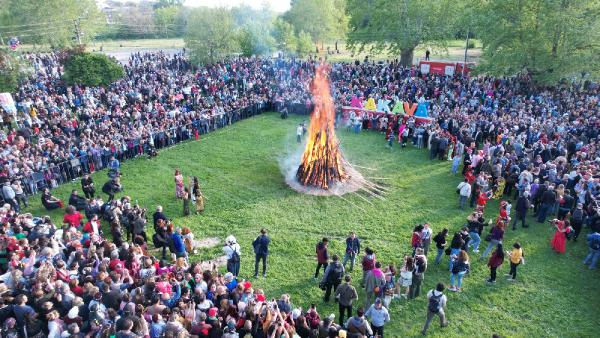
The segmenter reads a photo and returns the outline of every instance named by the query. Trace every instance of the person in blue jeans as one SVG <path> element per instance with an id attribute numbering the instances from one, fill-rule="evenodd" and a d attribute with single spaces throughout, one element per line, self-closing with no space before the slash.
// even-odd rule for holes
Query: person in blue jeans
<path id="1" fill-rule="evenodd" d="M 600 257 L 600 233 L 596 232 L 588 235 L 587 239 L 589 247 L 589 252 L 583 262 L 584 265 L 589 265 L 589 269 L 596 269 L 598 261 Z"/>
<path id="2" fill-rule="evenodd" d="M 444 253 L 444 250 L 447 243 L 446 238 L 448 233 L 448 229 L 444 227 L 444 229 L 433 237 L 433 240 L 436 245 L 437 253 L 437 255 L 434 261 L 436 265 L 439 264 Z"/>
<path id="3" fill-rule="evenodd" d="M 462 280 L 464 276 L 469 270 L 469 258 L 467 252 L 461 249 L 453 265 L 453 268 L 451 272 L 450 281 L 450 286 L 448 290 L 458 292 L 462 291 Z"/>
<path id="4" fill-rule="evenodd" d="M 487 247 L 482 256 L 482 258 L 483 258 L 487 257 L 490 253 L 492 249 L 496 248 L 499 243 L 502 243 L 504 232 L 505 226 L 505 222 L 501 221 L 493 227 L 490 232 L 491 239 Z"/>
<path id="5" fill-rule="evenodd" d="M 485 220 L 482 212 L 475 211 L 467 217 L 469 236 L 471 239 L 468 244 L 468 245 L 473 247 L 473 252 L 478 254 L 479 250 L 479 246 L 481 242 L 481 236 L 484 226 L 486 226 Z"/>
<path id="6" fill-rule="evenodd" d="M 453 257 L 457 257 L 461 250 L 461 249 L 464 245 L 465 244 L 460 232 L 456 232 L 454 235 L 450 245 L 450 254 L 449 267 L 449 271 L 452 271 L 453 269 L 454 260 Z"/>

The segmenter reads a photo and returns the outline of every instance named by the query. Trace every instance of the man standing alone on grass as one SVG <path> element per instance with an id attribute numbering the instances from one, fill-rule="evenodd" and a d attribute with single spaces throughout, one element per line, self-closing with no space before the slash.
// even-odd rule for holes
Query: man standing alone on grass
<path id="1" fill-rule="evenodd" d="M 424 337 L 428 328 L 433 317 L 437 315 L 440 319 L 440 324 L 442 328 L 448 326 L 448 322 L 446 319 L 444 309 L 446 305 L 447 301 L 447 297 L 443 293 L 444 288 L 444 284 L 438 283 L 435 289 L 430 290 L 427 295 L 428 299 L 427 318 L 423 329 L 421 333 Z"/>
<path id="2" fill-rule="evenodd" d="M 304 133 L 304 128 L 301 122 L 297 127 L 297 132 L 296 130 L 297 138 L 297 143 L 301 143 L 302 141 L 302 137 Z"/>
<path id="3" fill-rule="evenodd" d="M 268 247 L 270 243 L 270 239 L 267 235 L 267 230 L 263 228 L 260 231 L 261 234 L 254 240 L 252 244 L 254 249 L 255 255 L 255 271 L 254 278 L 258 278 L 259 262 L 262 259 L 262 268 L 263 272 L 262 274 L 266 279 L 267 261 L 267 257 L 269 253 Z"/>
<path id="4" fill-rule="evenodd" d="M 351 276 L 347 274 L 344 278 L 345 283 L 344 283 L 338 287 L 335 293 L 335 298 L 338 303 L 339 307 L 339 315 L 340 313 L 339 323 L 344 324 L 344 316 L 346 312 L 349 319 L 352 315 L 352 305 L 353 301 L 358 299 L 357 291 L 351 284 Z"/>
<path id="5" fill-rule="evenodd" d="M 321 266 L 323 267 L 323 271 L 325 272 L 328 266 L 329 255 L 328 254 L 328 238 L 323 238 L 322 241 L 317 244 L 316 247 L 317 265 L 315 273 L 314 279 L 317 280 Z"/>
<path id="6" fill-rule="evenodd" d="M 344 268 L 346 267 L 346 262 L 350 261 L 350 271 L 352 273 L 355 262 L 356 256 L 360 251 L 360 240 L 356 236 L 355 232 L 351 232 L 349 236 L 346 240 L 346 249 L 343 262 Z"/>
<path id="7" fill-rule="evenodd" d="M 337 291 L 337 288 L 340 284 L 345 273 L 343 265 L 339 262 L 339 258 L 337 255 L 333 255 L 332 259 L 332 263 L 327 266 L 324 273 L 322 282 L 325 286 L 324 302 L 327 303 L 330 297 L 332 288 L 333 288 L 334 292 Z"/>

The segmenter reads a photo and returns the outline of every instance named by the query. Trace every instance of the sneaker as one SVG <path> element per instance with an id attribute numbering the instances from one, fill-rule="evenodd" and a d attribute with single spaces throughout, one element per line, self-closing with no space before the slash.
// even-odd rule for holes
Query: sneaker
<path id="1" fill-rule="evenodd" d="M 266 274 L 263 274 L 262 277 L 265 278 L 267 277 Z"/>
<path id="2" fill-rule="evenodd" d="M 507 281 L 511 282 L 515 282 L 516 280 L 517 279 L 513 279 L 512 277 L 510 278 L 508 278 Z"/>
<path id="3" fill-rule="evenodd" d="M 257 277 L 258 279 L 258 275 L 256 274 L 252 277 L 256 279 Z"/>
<path id="4" fill-rule="evenodd" d="M 504 276 L 509 277 L 513 276 L 510 274 L 505 274 Z"/>
<path id="5" fill-rule="evenodd" d="M 446 321 L 445 323 L 441 325 L 442 328 L 447 327 L 449 325 L 449 321 Z"/>

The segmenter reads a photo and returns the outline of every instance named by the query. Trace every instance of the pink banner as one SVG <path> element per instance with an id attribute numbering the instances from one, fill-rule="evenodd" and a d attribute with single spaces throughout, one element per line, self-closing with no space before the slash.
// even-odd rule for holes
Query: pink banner
<path id="1" fill-rule="evenodd" d="M 389 114 L 382 112 L 360 108 L 346 106 L 342 107 L 343 120 L 348 120 L 351 112 L 354 112 L 355 115 L 364 118 L 366 117 L 371 118 L 375 117 L 379 118 L 385 115 L 388 115 L 388 117 L 395 116 L 396 114 L 389 113 Z M 434 120 L 431 118 L 415 117 L 415 122 L 418 124 L 423 124 L 430 123 Z M 405 119 L 409 116 L 403 115 Z"/>

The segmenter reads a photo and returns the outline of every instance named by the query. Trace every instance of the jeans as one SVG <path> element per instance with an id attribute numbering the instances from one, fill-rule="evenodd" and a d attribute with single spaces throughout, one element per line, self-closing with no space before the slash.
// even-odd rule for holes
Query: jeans
<path id="1" fill-rule="evenodd" d="M 526 220 L 526 212 L 522 213 L 517 212 L 514 221 L 513 225 L 513 229 L 515 229 L 519 220 L 521 221 L 522 225 L 522 227 L 526 227 L 525 218 Z"/>
<path id="2" fill-rule="evenodd" d="M 460 162 L 453 162 L 451 171 L 453 175 L 454 174 L 457 174 L 458 170 L 458 169 Z"/>
<path id="3" fill-rule="evenodd" d="M 435 264 L 439 264 L 444 253 L 444 249 L 442 248 L 437 248 L 437 255 L 434 262 Z"/>
<path id="4" fill-rule="evenodd" d="M 596 250 L 589 248 L 589 253 L 586 257 L 583 262 L 584 266 L 589 264 L 589 268 L 594 270 L 597 266 L 598 261 L 600 257 L 600 250 Z"/>
<path id="5" fill-rule="evenodd" d="M 323 272 L 325 272 L 327 268 L 328 264 L 327 262 L 323 263 L 318 262 L 315 273 L 315 276 L 313 277 L 317 278 L 319 273 L 320 268 L 323 267 Z"/>
<path id="6" fill-rule="evenodd" d="M 350 261 L 350 267 L 349 271 L 352 272 L 355 263 L 356 255 L 352 253 L 346 253 L 343 260 L 342 264 L 344 267 L 345 268 L 347 262 Z"/>
<path id="7" fill-rule="evenodd" d="M 457 255 L 460 253 L 460 248 L 455 249 L 453 248 L 452 248 L 450 253 L 449 266 L 449 270 L 451 273 L 453 266 L 453 261 L 452 256 Z"/>
<path id="8" fill-rule="evenodd" d="M 482 256 L 483 258 L 487 257 L 487 256 L 492 250 L 493 249 L 497 247 L 497 244 L 501 243 L 501 241 L 493 239 L 489 242 L 489 243 L 487 247 Z"/>
<path id="9" fill-rule="evenodd" d="M 540 205 L 540 209 L 538 211 L 538 216 L 537 221 L 540 223 L 544 223 L 546 219 L 546 217 L 549 211 L 550 211 L 551 205 L 546 203 L 544 203 Z"/>
<path id="10" fill-rule="evenodd" d="M 456 274 L 451 274 L 450 281 L 451 286 L 455 286 L 459 288 L 461 288 L 462 284 L 462 280 L 464 276 L 466 273 L 466 271 L 462 271 Z M 455 278 L 456 280 L 456 285 L 455 284 Z"/>
<path id="11" fill-rule="evenodd" d="M 333 287 L 334 294 L 336 290 L 340 283 L 341 282 L 337 281 L 332 283 L 331 282 L 327 282 L 326 284 L 326 288 L 324 298 L 324 302 L 328 302 L 329 301 L 332 289 Z"/>
<path id="12" fill-rule="evenodd" d="M 371 327 L 373 332 L 373 336 L 383 338 L 384 336 L 384 326 L 376 326 L 371 323 Z"/>
<path id="13" fill-rule="evenodd" d="M 352 316 L 352 305 L 344 306 L 346 305 L 339 304 L 339 320 L 340 324 L 344 324 L 344 317 L 347 312 L 347 318 L 351 318 Z"/>
<path id="14" fill-rule="evenodd" d="M 473 247 L 473 251 L 478 251 L 479 246 L 481 242 L 481 238 L 479 234 L 476 232 L 469 232 L 469 236 L 471 237 L 471 241 L 468 243 L 471 244 L 472 242 Z"/>
<path id="15" fill-rule="evenodd" d="M 459 205 L 460 209 L 463 209 L 463 211 L 466 204 L 468 197 L 469 196 L 465 196 L 461 195 L 459 197 Z"/>
<path id="16" fill-rule="evenodd" d="M 442 307 L 437 313 L 429 311 L 429 308 L 427 311 L 427 318 L 424 327 L 421 334 L 425 335 L 428 328 L 432 320 L 436 315 L 439 316 L 440 320 L 440 326 L 443 327 L 447 326 L 447 322 L 445 316 L 444 310 Z"/>
<path id="17" fill-rule="evenodd" d="M 516 264 L 512 262 L 510 262 L 510 270 L 509 274 L 511 275 L 512 279 L 516 279 L 517 273 L 517 268 L 519 264 Z"/>
<path id="18" fill-rule="evenodd" d="M 266 275 L 267 257 L 267 255 L 264 255 L 256 254 L 255 259 L 255 276 L 259 275 L 258 274 L 259 268 L 259 261 L 262 260 L 262 263 L 263 275 Z"/>

